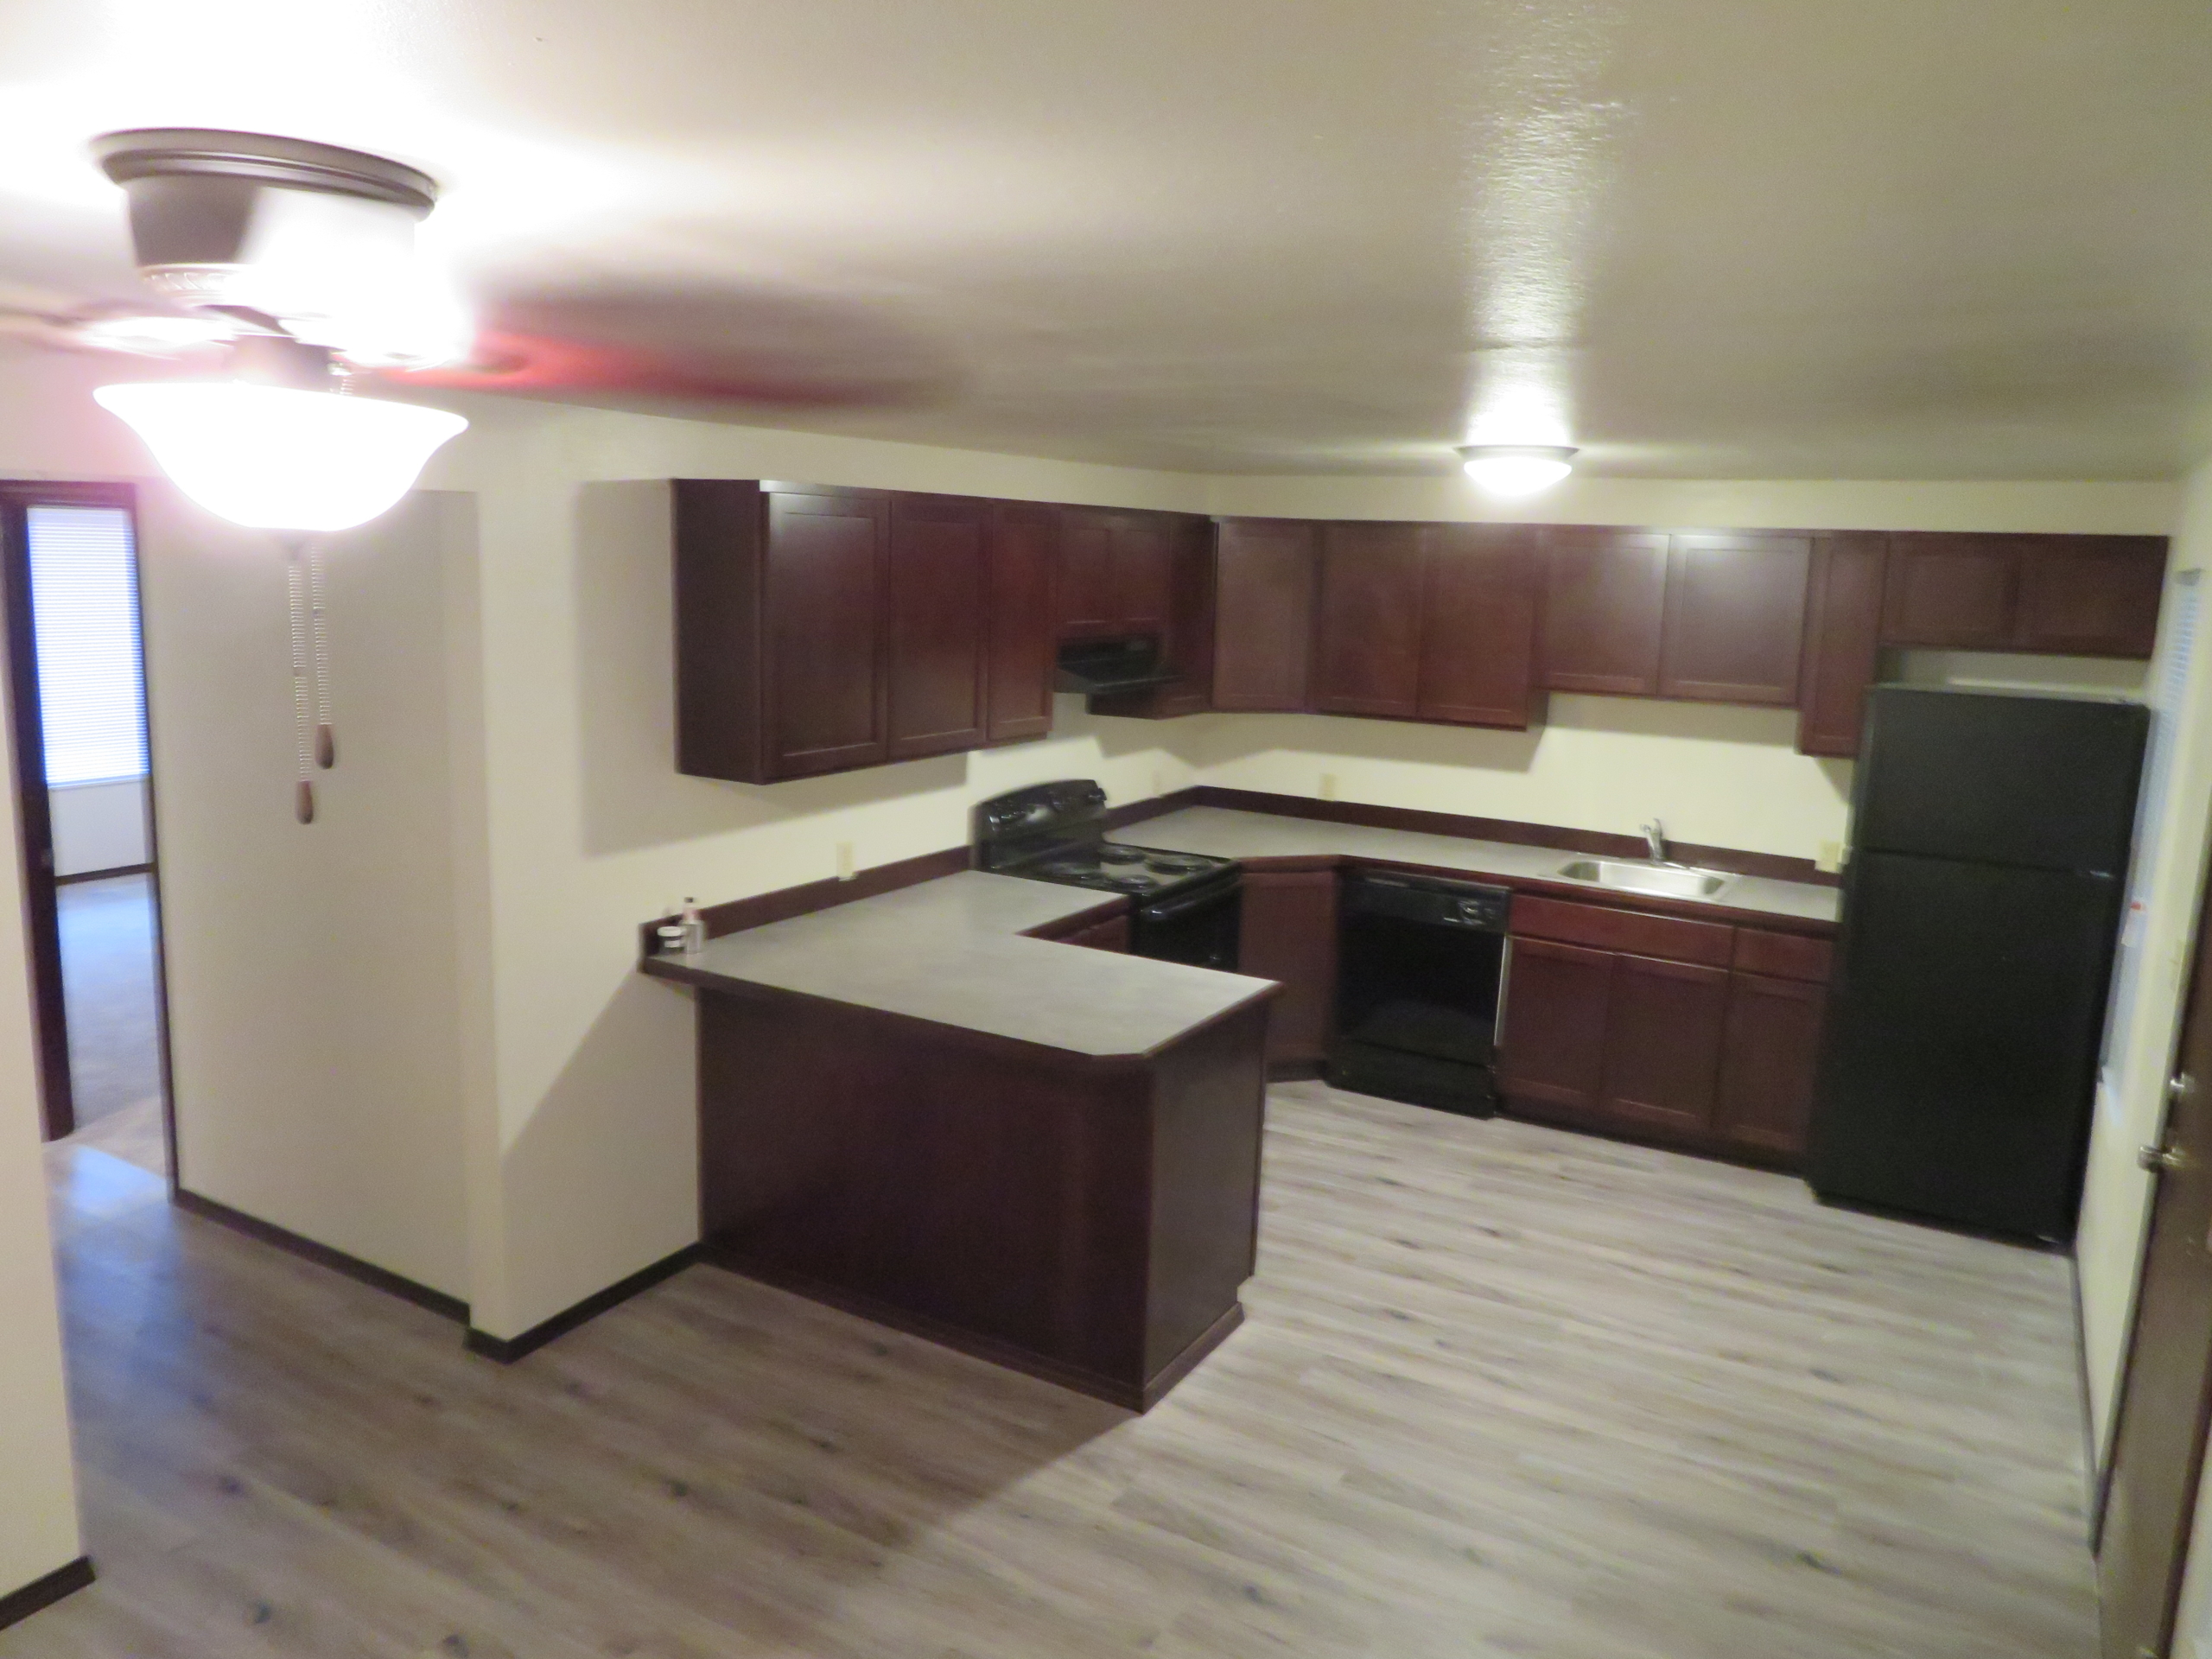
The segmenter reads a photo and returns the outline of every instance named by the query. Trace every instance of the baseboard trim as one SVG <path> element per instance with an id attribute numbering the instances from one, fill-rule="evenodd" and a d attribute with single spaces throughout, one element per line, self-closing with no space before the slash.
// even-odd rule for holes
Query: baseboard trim
<path id="1" fill-rule="evenodd" d="M 220 1224 L 415 1305 L 437 1315 L 466 1325 L 469 1310 L 467 1302 L 230 1206 L 180 1188 L 172 1192 L 174 1206 Z"/>
<path id="2" fill-rule="evenodd" d="M 702 1246 L 694 1243 L 615 1283 L 512 1338 L 499 1338 L 470 1325 L 464 1335 L 464 1345 L 471 1351 L 504 1364 L 512 1364 L 621 1303 L 669 1278 L 701 1258 Z"/>
<path id="3" fill-rule="evenodd" d="M 0 1595 L 0 1630 L 14 1625 L 93 1583 L 96 1576 L 92 1559 L 81 1555 L 71 1562 L 8 1594 Z"/>

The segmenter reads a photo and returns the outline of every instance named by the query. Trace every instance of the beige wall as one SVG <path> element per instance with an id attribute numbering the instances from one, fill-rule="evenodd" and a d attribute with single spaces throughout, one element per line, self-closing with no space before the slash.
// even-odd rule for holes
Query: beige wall
<path id="1" fill-rule="evenodd" d="M 7 1594 L 68 1564 L 80 1554 L 77 1504 L 47 1205 L 22 910 L 20 846 L 13 791 L 10 790 L 0 845 L 0 1595 Z M 0 766 L 8 764 L 5 735 L 0 735 Z"/>
<path id="2" fill-rule="evenodd" d="M 377 524 L 327 541 L 334 716 L 340 765 L 316 778 L 318 820 L 303 829 L 292 816 L 295 744 L 283 555 L 273 538 L 225 525 L 157 483 L 141 488 L 149 688 L 161 838 L 180 1175 L 185 1187 L 455 1296 L 468 1294 L 462 1215 L 460 973 L 448 614 L 473 582 L 474 503 L 463 496 L 420 493 Z"/>

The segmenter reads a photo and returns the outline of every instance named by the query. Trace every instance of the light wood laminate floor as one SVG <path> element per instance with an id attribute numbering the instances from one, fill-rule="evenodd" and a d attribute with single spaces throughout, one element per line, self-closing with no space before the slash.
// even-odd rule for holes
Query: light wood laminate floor
<path id="1" fill-rule="evenodd" d="M 0 1656 L 1555 1656 L 1559 1659 L 2089 1659 L 2094 1634 L 2067 1265 L 2063 1259 L 1816 1206 L 1797 1181 L 1504 1122 L 1478 1123 L 1294 1084 L 1272 1097 L 1261 1274 L 1248 1289 L 1249 1324 L 1144 1419 L 697 1267 L 508 1370 L 463 1353 L 454 1325 L 166 1206 L 153 1179 L 92 1148 L 57 1152 L 54 1171 L 85 1495 L 99 1585 L 0 1636 Z"/>

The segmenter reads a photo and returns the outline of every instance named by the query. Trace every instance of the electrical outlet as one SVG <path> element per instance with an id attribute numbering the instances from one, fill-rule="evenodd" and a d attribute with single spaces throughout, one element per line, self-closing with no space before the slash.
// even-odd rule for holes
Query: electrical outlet
<path id="1" fill-rule="evenodd" d="M 842 881 L 849 881 L 856 878 L 854 843 L 848 842 L 840 842 L 836 844 L 836 878 Z"/>
<path id="2" fill-rule="evenodd" d="M 1338 798 L 1338 776 L 1332 772 L 1323 772 L 1319 775 L 1318 798 L 1325 801 L 1332 801 Z"/>
<path id="3" fill-rule="evenodd" d="M 1824 873 L 1834 874 L 1840 871 L 1845 861 L 1846 848 L 1842 842 L 1824 842 L 1819 844 L 1815 861 L 1816 870 Z"/>

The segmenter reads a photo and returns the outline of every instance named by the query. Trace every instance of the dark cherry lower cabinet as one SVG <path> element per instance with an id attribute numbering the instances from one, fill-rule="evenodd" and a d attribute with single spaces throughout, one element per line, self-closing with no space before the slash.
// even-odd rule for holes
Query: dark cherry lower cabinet
<path id="1" fill-rule="evenodd" d="M 1527 906 L 1548 931 L 1703 957 L 1692 962 L 1532 936 L 1513 938 L 1498 1084 L 1509 1108 L 1527 1116 L 1767 1162 L 1792 1163 L 1802 1154 L 1823 1012 L 1829 944 L 1821 938 L 1721 927 L 1541 899 Z"/>
<path id="2" fill-rule="evenodd" d="M 1268 871 L 1248 868 L 1243 879 L 1239 972 L 1280 982 L 1283 988 L 1270 1007 L 1266 1058 L 1272 1071 L 1313 1071 L 1325 1058 L 1332 1031 L 1338 965 L 1338 874 L 1334 868 L 1306 871 Z"/>

